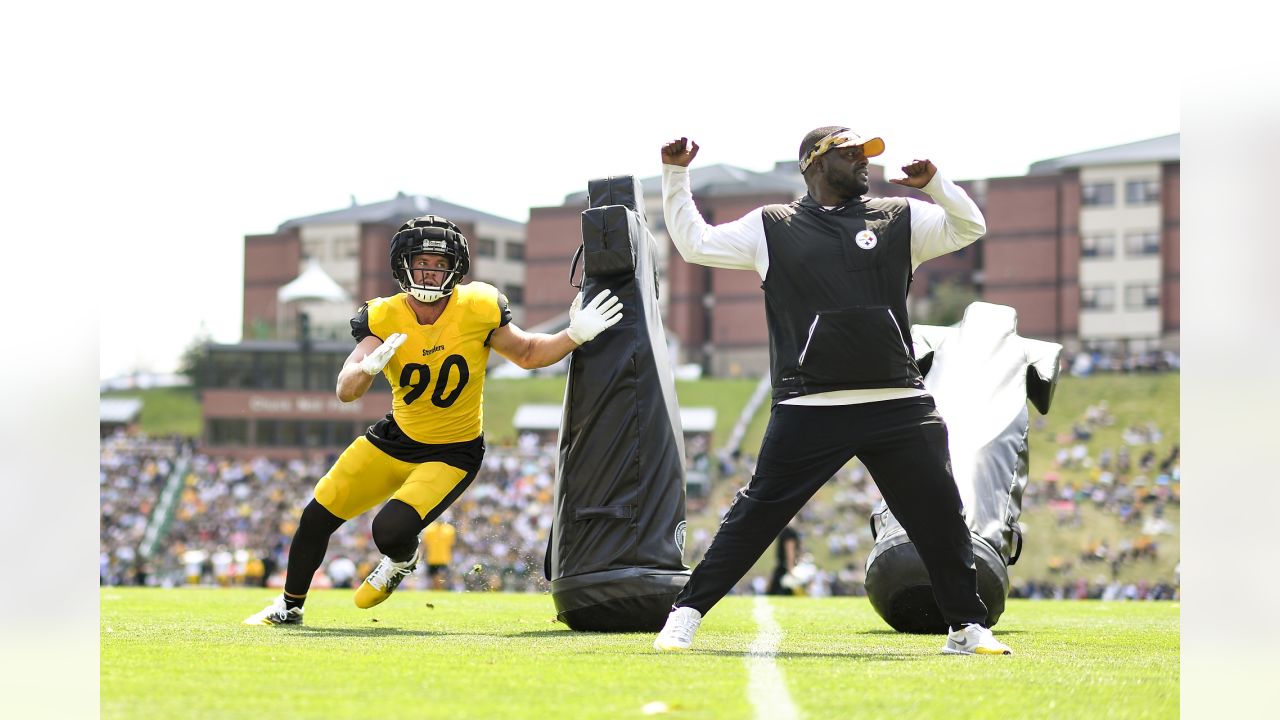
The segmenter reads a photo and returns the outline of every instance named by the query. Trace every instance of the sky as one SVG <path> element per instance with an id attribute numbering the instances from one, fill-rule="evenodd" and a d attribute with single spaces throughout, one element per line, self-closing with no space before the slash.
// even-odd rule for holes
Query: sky
<path id="1" fill-rule="evenodd" d="M 1020 175 L 1033 161 L 1179 132 L 1179 75 L 1165 58 L 1175 29 L 1172 15 L 1154 3 L 1077 3 L 1061 13 L 1030 12 L 1023 3 L 924 2 L 856 11 L 822 3 L 556 3 L 375 3 L 367 5 L 221 3 L 202 12 L 162 4 L 80 9 L 81 25 L 59 31 L 79 52 L 52 58 L 42 78 L 15 80 L 31 96 L 65 106 L 66 115 L 31 120 L 31 130 L 83 148 L 105 162 L 91 175 L 63 165 L 38 169 L 62 195 L 60 213 L 95 204 L 116 223 L 100 263 L 111 283 L 92 298 L 98 314 L 100 377 L 175 370 L 181 351 L 200 335 L 228 343 L 240 340 L 244 234 L 268 233 L 290 218 L 388 199 L 400 191 L 433 196 L 524 222 L 530 207 L 557 205 L 595 176 L 659 174 L 658 146 L 672 137 L 691 136 L 703 147 L 697 164 L 727 163 L 758 171 L 794 158 L 801 136 L 814 127 L 838 123 L 885 138 L 889 172 L 917 157 L 929 157 L 952 179 Z M 75 88 L 69 98 L 48 83 L 50 72 Z M 20 25 L 9 40 L 24 42 Z"/>

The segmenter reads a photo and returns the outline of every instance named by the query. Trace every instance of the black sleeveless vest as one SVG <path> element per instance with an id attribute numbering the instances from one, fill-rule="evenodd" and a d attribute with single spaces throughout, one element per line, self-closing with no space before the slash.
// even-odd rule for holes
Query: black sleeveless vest
<path id="1" fill-rule="evenodd" d="M 906 300 L 912 278 L 910 208 L 905 198 L 857 200 L 828 212 L 807 196 L 791 204 L 764 206 L 763 217 L 770 264 L 764 283 L 773 387 L 773 403 L 808 394 L 846 389 L 923 388 L 923 380 L 912 354 Z"/>

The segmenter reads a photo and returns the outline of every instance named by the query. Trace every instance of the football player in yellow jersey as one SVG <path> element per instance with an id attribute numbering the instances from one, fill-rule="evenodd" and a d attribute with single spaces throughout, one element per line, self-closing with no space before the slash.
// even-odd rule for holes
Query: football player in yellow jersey
<path id="1" fill-rule="evenodd" d="M 403 293 L 370 301 L 360 308 L 350 325 L 357 343 L 337 377 L 337 396 L 346 403 L 362 397 L 380 372 L 385 375 L 393 390 L 393 411 L 352 442 L 316 486 L 314 499 L 305 507 L 290 548 L 284 592 L 266 608 L 243 621 L 252 625 L 300 624 L 311 578 L 322 563 L 331 534 L 343 523 L 383 503 L 372 524 L 373 540 L 384 557 L 356 591 L 355 605 L 366 609 L 384 601 L 419 562 L 419 534 L 470 485 L 481 465 L 483 454 L 482 399 L 486 365 L 491 349 L 524 368 L 548 367 L 619 321 L 623 307 L 606 289 L 584 306 L 575 297 L 567 329 L 553 335 L 526 332 L 511 322 L 506 298 L 486 283 L 458 284 L 469 268 L 468 242 L 456 225 L 442 217 L 429 215 L 405 222 L 391 239 L 391 270 Z"/>
<path id="2" fill-rule="evenodd" d="M 441 517 L 428 525 L 423 534 L 423 544 L 426 550 L 427 571 L 430 578 L 432 588 L 438 590 L 445 589 L 452 561 L 452 550 L 456 536 L 456 530 L 453 525 L 446 521 L 445 517 Z"/>

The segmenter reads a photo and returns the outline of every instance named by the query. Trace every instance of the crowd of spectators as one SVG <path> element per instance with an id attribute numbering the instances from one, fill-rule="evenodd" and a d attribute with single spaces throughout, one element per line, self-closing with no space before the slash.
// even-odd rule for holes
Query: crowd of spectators
<path id="1" fill-rule="evenodd" d="M 275 462 L 262 458 L 246 461 L 191 455 L 171 521 L 153 556 L 144 560 L 139 551 L 150 514 L 174 467 L 172 457 L 154 457 L 148 440 L 104 441 L 102 457 L 102 583 L 174 586 L 186 584 L 282 586 L 289 545 L 299 517 L 329 462 Z M 550 587 L 542 577 L 543 558 L 551 521 L 554 457 L 551 448 L 523 443 L 517 448 L 491 448 L 474 483 L 441 519 L 454 525 L 457 533 L 446 586 L 455 590 L 540 591 Z M 372 540 L 370 512 L 343 525 L 332 537 L 326 558 L 313 587 L 350 587 L 369 572 L 381 557 Z M 427 587 L 426 573 L 414 573 L 402 587 Z"/>
<path id="2" fill-rule="evenodd" d="M 290 541 L 302 511 L 330 460 L 276 462 L 264 459 L 242 461 L 201 455 L 179 442 L 119 434 L 103 439 L 101 469 L 101 580 L 102 584 L 282 586 Z M 1052 509 L 1059 525 L 1070 527 L 1081 522 L 1081 508 L 1090 505 L 1119 518 L 1131 535 L 1089 538 L 1078 551 L 1060 550 L 1043 569 L 1026 569 L 1042 579 L 1014 584 L 1010 597 L 1046 598 L 1161 599 L 1176 596 L 1176 582 L 1121 583 L 1118 578 L 1123 567 L 1160 558 L 1163 539 L 1177 532 L 1164 513 L 1179 502 L 1178 448 L 1155 452 L 1164 435 L 1156 422 L 1136 423 L 1124 429 L 1119 447 L 1096 447 L 1095 432 L 1116 423 L 1104 401 L 1090 407 L 1068 432 L 1057 436 L 1052 471 L 1030 481 L 1023 499 L 1024 511 L 1042 504 Z M 553 513 L 555 445 L 526 433 L 514 447 L 490 447 L 476 481 L 441 518 L 457 529 L 445 587 L 456 591 L 548 591 L 542 569 Z M 814 597 L 865 594 L 863 565 L 873 542 L 867 520 L 881 496 L 862 464 L 854 462 L 839 472 L 816 502 L 808 503 L 795 520 L 812 570 L 800 591 Z M 312 587 L 353 587 L 381 558 L 372 540 L 370 512 L 337 530 Z M 735 489 L 749 479 L 755 459 L 738 454 L 719 459 L 717 492 L 689 499 L 689 516 L 724 516 Z M 141 548 L 153 509 L 182 454 L 187 460 L 171 522 L 149 558 Z M 702 557 L 714 534 L 713 524 L 692 522 L 684 559 L 691 566 Z M 769 568 L 744 579 L 735 592 L 764 593 Z M 427 588 L 431 582 L 424 571 L 407 578 L 403 587 Z M 1088 571 L 1094 581 L 1077 578 Z"/>
<path id="3" fill-rule="evenodd" d="M 1097 373 L 1118 372 L 1127 373 L 1180 371 L 1180 355 L 1176 352 L 1165 350 L 1154 350 L 1125 353 L 1112 353 L 1094 350 L 1078 352 L 1065 360 L 1065 365 L 1072 375 L 1082 377 Z"/>
<path id="4" fill-rule="evenodd" d="M 1176 525 L 1170 520 L 1169 511 L 1180 506 L 1180 446 L 1162 446 L 1165 434 L 1155 420 L 1135 421 L 1120 429 L 1118 445 L 1101 445 L 1095 437 L 1102 428 L 1112 428 L 1107 437 L 1114 437 L 1116 421 L 1105 400 L 1088 406 L 1069 431 L 1051 438 L 1056 448 L 1050 470 L 1029 482 L 1023 497 L 1023 512 L 1040 505 L 1050 508 L 1059 527 L 1069 529 L 1086 528 L 1083 510 L 1090 507 L 1119 521 L 1119 529 L 1112 537 L 1102 533 L 1086 535 L 1079 549 L 1059 548 L 1048 560 L 1045 567 L 1029 569 L 1041 578 L 1011 590 L 1011 596 L 1122 599 L 1167 599 L 1177 596 L 1177 580 L 1121 583 L 1124 568 L 1145 565 L 1153 569 L 1165 546 L 1172 546 L 1176 557 Z M 1094 581 L 1082 580 L 1079 575 L 1094 575 Z M 1044 429 L 1040 418 L 1035 429 Z"/>
<path id="5" fill-rule="evenodd" d="M 146 580 L 146 567 L 141 554 L 148 522 L 178 456 L 188 449 L 182 440 L 161 438 L 156 439 L 120 432 L 102 438 L 100 448 L 100 584 L 144 584 Z"/>
<path id="6" fill-rule="evenodd" d="M 1150 600 L 1175 600 L 1179 598 L 1179 591 L 1177 582 L 1150 582 L 1146 580 L 1123 583 L 1117 580 L 1100 577 L 1090 581 L 1079 579 L 1056 582 L 1030 580 L 1011 586 L 1009 597 L 1027 599 L 1090 599 L 1110 601 L 1123 600 L 1131 601 Z"/>

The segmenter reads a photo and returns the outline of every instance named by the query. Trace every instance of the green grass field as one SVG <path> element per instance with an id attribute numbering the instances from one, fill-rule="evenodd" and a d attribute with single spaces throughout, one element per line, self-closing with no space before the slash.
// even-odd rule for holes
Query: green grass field
<path id="1" fill-rule="evenodd" d="M 102 398 L 141 398 L 144 404 L 141 416 L 140 429 L 145 433 L 152 436 L 164 436 L 174 434 L 190 437 L 199 437 L 203 428 L 199 398 L 191 387 L 169 387 L 138 390 L 116 391 L 101 393 Z"/>
<path id="2" fill-rule="evenodd" d="M 556 622 L 550 595 L 416 592 L 405 590 L 374 610 L 356 610 L 347 591 L 315 591 L 309 600 L 305 627 L 244 627 L 240 621 L 269 602 L 273 590 L 104 588 L 101 592 L 101 713 L 103 718 L 639 718 L 648 703 L 665 703 L 663 716 L 687 718 L 748 718 L 756 714 L 749 679 L 754 663 L 749 650 L 757 635 L 752 597 L 727 597 L 706 620 L 690 653 L 662 656 L 651 650 L 652 635 L 577 633 Z M 942 637 L 895 634 L 861 598 L 768 598 L 774 618 L 783 631 L 775 660 L 792 703 L 805 718 L 902 717 L 1170 718 L 1179 716 L 1179 607 L 1177 603 L 1011 602 L 995 631 L 1016 650 L 1013 657 L 940 656 Z"/>

